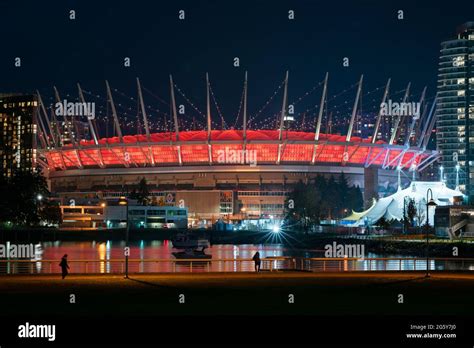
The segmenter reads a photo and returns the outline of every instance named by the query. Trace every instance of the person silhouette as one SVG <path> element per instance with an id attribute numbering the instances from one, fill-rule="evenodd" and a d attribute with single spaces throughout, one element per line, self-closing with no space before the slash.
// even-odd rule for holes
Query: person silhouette
<path id="1" fill-rule="evenodd" d="M 257 272 L 261 271 L 260 270 L 261 261 L 259 252 L 257 251 L 253 257 L 254 258 L 252 258 L 255 264 L 255 271 Z"/>
<path id="2" fill-rule="evenodd" d="M 62 257 L 61 261 L 59 265 L 61 267 L 62 271 L 62 279 L 66 279 L 65 278 L 68 274 L 68 269 L 70 268 L 68 264 L 67 259 L 68 255 L 66 254 Z"/>

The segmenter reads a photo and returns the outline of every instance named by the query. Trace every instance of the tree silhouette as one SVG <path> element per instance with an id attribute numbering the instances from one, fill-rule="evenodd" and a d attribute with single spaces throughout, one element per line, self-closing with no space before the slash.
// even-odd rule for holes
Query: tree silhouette
<path id="1" fill-rule="evenodd" d="M 47 186 L 46 180 L 43 176 L 40 169 L 32 171 L 17 171 L 8 179 L 4 178 L 0 179 L 0 221 L 4 223 L 9 222 L 15 225 L 28 226 L 34 226 L 38 225 L 41 219 L 40 213 L 44 204 L 48 204 L 50 193 Z"/>
<path id="2" fill-rule="evenodd" d="M 138 186 L 138 190 L 136 196 L 139 203 L 139 204 L 143 205 L 147 205 L 149 200 L 150 192 L 149 192 L 146 179 L 143 177 L 140 181 Z"/>
<path id="3" fill-rule="evenodd" d="M 308 183 L 298 182 L 288 196 L 286 204 L 286 219 L 288 224 L 296 224 L 305 230 L 315 224 L 319 224 L 322 219 L 343 218 L 349 210 L 353 210 L 360 211 L 363 206 L 363 200 L 362 193 L 359 187 L 349 186 L 348 181 L 342 173 L 337 180 L 332 175 L 328 179 L 318 174 L 313 181 Z"/>

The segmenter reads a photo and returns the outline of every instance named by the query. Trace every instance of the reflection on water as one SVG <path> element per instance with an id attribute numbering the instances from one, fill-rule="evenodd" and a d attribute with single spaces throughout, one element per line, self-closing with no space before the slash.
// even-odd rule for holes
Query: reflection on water
<path id="1" fill-rule="evenodd" d="M 163 260 L 175 259 L 172 253 L 176 251 L 169 240 L 141 241 L 130 244 L 130 260 L 129 269 L 131 273 L 138 272 L 182 272 L 224 271 L 228 272 L 245 271 L 252 271 L 254 266 L 252 261 L 236 261 L 244 259 L 251 259 L 258 250 L 263 261 L 266 257 L 288 257 L 288 259 L 272 261 L 264 261 L 261 268 L 283 269 L 294 268 L 317 271 L 339 271 L 362 270 L 368 271 L 381 270 L 426 270 L 426 260 L 420 258 L 413 260 L 411 256 L 389 255 L 383 255 L 368 253 L 367 258 L 390 257 L 398 258 L 390 261 L 378 260 L 362 260 L 354 261 L 350 260 L 338 261 L 327 259 L 323 262 L 319 261 L 303 260 L 303 258 L 324 258 L 324 250 L 300 250 L 290 249 L 281 244 L 274 244 L 214 245 L 204 251 L 209 255 L 213 256 L 211 262 L 204 261 L 198 262 L 168 262 Z M 64 254 L 68 254 L 71 273 L 124 273 L 124 253 L 125 241 L 117 241 L 97 242 L 93 241 L 77 242 L 62 242 L 56 241 L 43 243 L 35 249 L 35 258 L 30 262 L 21 263 L 13 261 L 0 263 L 0 273 L 60 273 L 59 261 Z M 474 263 L 469 261 L 446 261 L 430 260 L 430 269 L 442 270 L 455 269 L 474 270 Z M 217 259 L 226 259 L 227 261 L 217 261 Z"/>
<path id="2" fill-rule="evenodd" d="M 63 255 L 67 253 L 70 260 L 99 260 L 122 259 L 125 245 L 125 241 L 117 241 L 97 242 L 94 241 L 90 242 L 46 242 L 42 243 L 43 251 L 42 260 L 60 260 Z M 261 257 L 286 256 L 293 256 L 294 252 L 279 244 L 271 245 L 248 245 L 214 245 L 206 249 L 206 253 L 217 259 L 251 258 L 259 250 Z M 174 259 L 172 253 L 179 250 L 172 248 L 172 243 L 167 240 L 162 241 L 158 240 L 152 241 L 142 241 L 130 243 L 130 259 Z M 313 256 L 320 256 L 321 254 L 315 251 Z"/>

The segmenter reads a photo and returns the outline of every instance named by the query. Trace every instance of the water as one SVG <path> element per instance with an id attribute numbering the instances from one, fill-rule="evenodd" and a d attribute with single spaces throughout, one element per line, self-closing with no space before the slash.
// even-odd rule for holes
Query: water
<path id="1" fill-rule="evenodd" d="M 176 259 L 172 253 L 177 251 L 168 240 L 130 242 L 130 256 L 129 269 L 130 273 L 139 272 L 203 272 L 208 271 L 221 272 L 252 271 L 254 266 L 252 261 L 244 261 L 240 259 L 251 259 L 258 250 L 263 261 L 262 268 L 283 269 L 295 268 L 318 271 L 373 270 L 426 270 L 426 261 L 422 259 L 412 260 L 412 256 L 390 255 L 384 255 L 368 253 L 365 258 L 376 258 L 391 257 L 396 259 L 388 261 L 336 261 L 328 259 L 323 262 L 304 260 L 302 258 L 324 258 L 324 250 L 310 249 L 291 249 L 281 244 L 275 244 L 213 245 L 204 252 L 212 257 L 211 262 L 201 260 L 201 262 L 172 262 L 164 260 Z M 71 273 L 124 273 L 124 253 L 125 241 L 117 241 L 97 242 L 93 241 L 73 242 L 56 242 L 43 242 L 37 250 L 33 262 L 0 262 L 0 274 L 11 273 L 56 273 L 60 272 L 59 262 L 64 254 L 68 254 Z M 474 264 L 472 260 L 456 261 L 430 260 L 430 269 L 453 269 L 474 270 Z M 287 257 L 287 259 L 264 261 L 268 258 Z M 223 259 L 227 261 L 217 261 Z"/>

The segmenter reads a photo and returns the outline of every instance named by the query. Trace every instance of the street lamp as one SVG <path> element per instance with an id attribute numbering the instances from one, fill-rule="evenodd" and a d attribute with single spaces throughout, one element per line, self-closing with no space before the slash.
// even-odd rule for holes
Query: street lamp
<path id="1" fill-rule="evenodd" d="M 41 222 L 41 218 L 39 216 L 40 205 L 43 199 L 43 195 L 41 194 L 37 194 L 35 203 L 36 207 L 36 216 L 38 217 L 39 221 L 40 224 Z"/>
<path id="2" fill-rule="evenodd" d="M 429 277 L 430 276 L 429 271 L 429 214 L 428 216 L 429 211 L 429 207 L 436 207 L 437 205 L 434 200 L 433 197 L 433 193 L 430 187 L 427 191 L 426 202 L 426 254 L 426 272 L 425 277 Z M 429 199 L 429 196 L 431 196 L 431 199 Z"/>
<path id="3" fill-rule="evenodd" d="M 119 205 L 125 206 L 126 210 L 126 240 L 125 261 L 125 274 L 124 278 L 128 279 L 128 262 L 130 250 L 129 247 L 129 227 L 128 204 L 128 200 L 125 196 L 121 196 L 119 199 Z"/>

